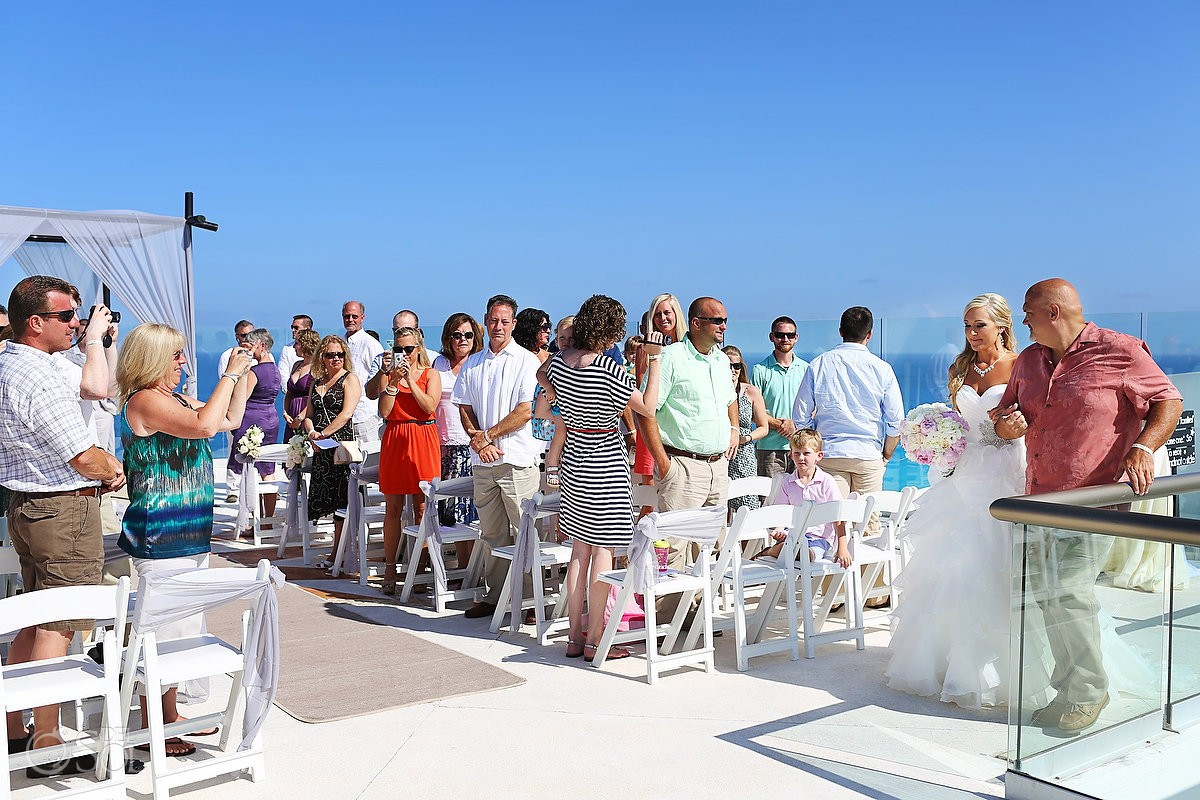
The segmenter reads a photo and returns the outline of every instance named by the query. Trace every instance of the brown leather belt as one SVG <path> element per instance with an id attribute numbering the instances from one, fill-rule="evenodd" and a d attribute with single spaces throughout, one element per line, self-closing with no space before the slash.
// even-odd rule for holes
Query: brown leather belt
<path id="1" fill-rule="evenodd" d="M 91 486 L 72 490 L 44 492 L 14 492 L 14 494 L 21 494 L 29 498 L 33 498 L 37 499 L 64 496 L 80 496 L 95 497 L 99 495 L 99 487 Z"/>
<path id="2" fill-rule="evenodd" d="M 725 456 L 724 452 L 713 454 L 703 454 L 695 453 L 672 447 L 664 444 L 664 449 L 667 454 L 679 457 L 683 457 L 711 463 L 715 462 Z"/>

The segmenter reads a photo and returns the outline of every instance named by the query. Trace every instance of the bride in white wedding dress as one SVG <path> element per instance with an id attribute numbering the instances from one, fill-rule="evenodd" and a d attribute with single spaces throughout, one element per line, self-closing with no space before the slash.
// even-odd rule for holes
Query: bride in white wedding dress
<path id="1" fill-rule="evenodd" d="M 1006 704 L 1009 700 L 1009 631 L 1011 538 L 1008 524 L 992 519 L 988 507 L 997 498 L 1025 493 L 1025 450 L 1023 440 L 998 439 L 987 412 L 1000 401 L 1017 354 L 1010 308 L 1002 296 L 988 293 L 971 300 L 964 312 L 966 346 L 950 367 L 948 379 L 950 398 L 969 425 L 966 448 L 952 473 L 926 490 L 906 527 L 913 550 L 912 559 L 895 581 L 904 594 L 892 617 L 891 658 L 886 671 L 888 687 L 910 693 L 931 696 L 969 708 Z"/>

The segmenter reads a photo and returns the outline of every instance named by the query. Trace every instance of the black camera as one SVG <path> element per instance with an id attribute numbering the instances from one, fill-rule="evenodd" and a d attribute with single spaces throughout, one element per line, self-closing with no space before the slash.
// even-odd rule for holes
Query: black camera
<path id="1" fill-rule="evenodd" d="M 111 318 L 110 321 L 113 324 L 119 324 L 121 319 L 121 315 L 119 311 L 110 311 Z M 110 348 L 113 343 L 112 337 L 106 333 L 103 337 L 102 340 L 103 347 Z M 88 317 L 89 321 L 93 316 L 97 307 L 94 304 L 89 311 Z"/>

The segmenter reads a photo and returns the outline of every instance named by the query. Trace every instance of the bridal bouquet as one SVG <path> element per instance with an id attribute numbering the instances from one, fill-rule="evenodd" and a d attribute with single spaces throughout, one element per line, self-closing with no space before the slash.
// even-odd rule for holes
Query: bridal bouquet
<path id="1" fill-rule="evenodd" d="M 312 455 L 313 451 L 311 443 L 305 435 L 301 434 L 297 434 L 289 439 L 286 455 L 286 460 L 285 469 L 291 469 L 297 467 L 303 464 L 304 460 Z"/>
<path id="2" fill-rule="evenodd" d="M 258 425 L 252 425 L 239 440 L 237 443 L 237 453 L 252 459 L 257 459 L 262 444 L 264 439 L 264 432 Z"/>
<path id="3" fill-rule="evenodd" d="M 945 476 L 951 474 L 966 445 L 965 435 L 970 426 L 958 412 L 946 404 L 941 402 L 921 405 L 909 412 L 901 426 L 900 439 L 909 459 L 937 469 Z"/>

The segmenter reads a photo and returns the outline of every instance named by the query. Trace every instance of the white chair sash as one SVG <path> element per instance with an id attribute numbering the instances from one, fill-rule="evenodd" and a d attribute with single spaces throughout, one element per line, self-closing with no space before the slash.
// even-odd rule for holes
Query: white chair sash
<path id="1" fill-rule="evenodd" d="M 359 540 L 364 501 L 361 490 L 362 484 L 376 482 L 378 478 L 378 466 L 363 468 L 361 463 L 352 463 L 348 480 L 346 514 L 342 530 L 342 551 L 343 555 L 340 566 L 341 573 L 362 575 L 366 565 L 361 562 L 360 557 L 361 550 Z"/>
<path id="2" fill-rule="evenodd" d="M 518 633 L 522 617 L 524 574 L 539 563 L 540 548 L 536 522 L 539 517 L 560 512 L 561 495 L 556 492 L 542 496 L 541 504 L 534 497 L 521 501 L 521 514 L 511 569 L 512 583 L 510 590 L 511 632 Z M 541 580 L 540 571 L 534 575 L 534 580 Z"/>
<path id="3" fill-rule="evenodd" d="M 285 531 L 284 540 L 295 534 L 300 535 L 303 542 L 301 513 L 307 513 L 307 485 L 303 478 L 303 469 L 299 466 L 284 469 L 289 481 L 288 501 L 285 513 Z"/>
<path id="4" fill-rule="evenodd" d="M 148 574 L 141 577 L 133 617 L 134 632 L 138 634 L 154 631 L 163 626 L 254 594 L 261 594 L 251 619 L 245 647 L 249 666 L 243 673 L 242 684 L 247 690 L 247 701 L 243 723 L 243 738 L 237 750 L 248 750 L 262 726 L 277 689 L 280 659 L 277 590 L 286 583 L 283 573 L 272 566 L 266 582 L 249 581 L 203 582 L 183 580 L 179 577 L 196 570 L 181 570 Z"/>
<path id="5" fill-rule="evenodd" d="M 422 481 L 419 485 L 426 497 L 424 512 L 419 523 L 428 542 L 428 548 L 437 588 L 446 588 L 447 581 L 442 551 L 444 545 L 437 510 L 437 502 L 439 498 L 462 497 L 474 497 L 474 482 L 472 477 L 464 477 L 447 480 L 439 480 L 435 486 L 432 482 Z M 416 553 L 410 557 L 412 564 L 409 568 L 416 568 L 420 554 Z"/>
<path id="6" fill-rule="evenodd" d="M 254 457 L 246 454 L 235 453 L 234 457 L 238 463 L 243 465 L 238 498 L 238 513 L 236 525 L 238 533 L 242 532 L 252 525 L 257 512 L 259 475 L 255 465 L 256 461 Z"/>
<path id="7" fill-rule="evenodd" d="M 639 521 L 629 548 L 628 561 L 629 577 L 635 593 L 645 595 L 660 579 L 653 543 L 656 539 L 682 539 L 701 544 L 715 545 L 726 520 L 727 508 L 722 505 L 665 512 L 654 512 L 645 516 Z"/>

